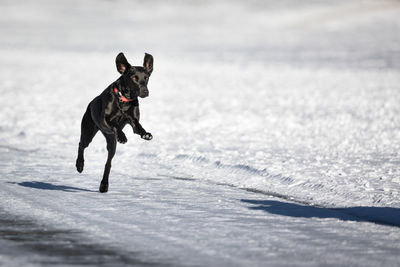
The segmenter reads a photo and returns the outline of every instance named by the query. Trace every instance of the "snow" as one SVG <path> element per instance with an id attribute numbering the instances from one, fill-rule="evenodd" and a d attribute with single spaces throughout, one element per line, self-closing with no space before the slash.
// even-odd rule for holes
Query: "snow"
<path id="1" fill-rule="evenodd" d="M 199 266 L 397 266 L 400 261 L 400 154 L 400 74 L 400 36 L 399 3 L 395 1 L 336 1 L 327 3 L 318 1 L 173 1 L 57 1 L 40 0 L 23 2 L 2 1 L 0 24 L 0 91 L 0 217 L 29 221 L 34 227 L 80 232 L 69 241 L 78 249 L 80 242 L 88 242 L 102 251 L 109 248 L 117 264 L 133 264 L 117 260 L 131 254 L 137 264 Z M 118 144 L 110 176 L 110 188 L 107 194 L 97 193 L 106 158 L 105 140 L 99 133 L 86 151 L 84 172 L 78 175 L 75 165 L 81 118 L 89 101 L 117 78 L 114 59 L 121 50 L 134 65 L 141 65 L 145 51 L 154 55 L 154 71 L 149 83 L 150 97 L 140 101 L 142 126 L 155 136 L 151 142 L 142 140 L 126 127 L 127 145 Z M 38 247 L 50 241 L 39 238 L 35 244 L 22 248 L 0 231 L 0 265 L 44 265 L 47 257 Z M 61 256 L 59 262 L 68 265 L 69 261 Z M 23 232 L 17 224 L 14 230 Z"/>

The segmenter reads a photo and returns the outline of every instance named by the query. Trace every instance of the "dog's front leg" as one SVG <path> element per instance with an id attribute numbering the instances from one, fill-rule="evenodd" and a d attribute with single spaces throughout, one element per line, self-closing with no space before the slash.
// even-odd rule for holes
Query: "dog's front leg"
<path id="1" fill-rule="evenodd" d="M 132 125 L 134 132 L 135 133 L 141 136 L 142 139 L 148 140 L 152 140 L 153 137 L 151 133 L 147 132 L 146 131 L 141 125 L 137 119 L 133 119 L 133 123 L 132 121 L 133 127 Z"/>
<path id="2" fill-rule="evenodd" d="M 132 126 L 133 130 L 134 133 L 140 135 L 142 139 L 148 140 L 152 140 L 153 137 L 151 133 L 147 132 L 146 131 L 141 125 L 139 122 L 140 115 L 139 106 L 135 106 L 131 111 L 129 119 L 129 124 Z"/>
<path id="3" fill-rule="evenodd" d="M 124 126 L 129 122 L 125 121 L 122 121 L 118 126 L 114 128 L 114 131 L 117 138 L 117 141 L 123 144 L 124 144 L 128 141 L 126 136 L 122 130 Z"/>
<path id="4" fill-rule="evenodd" d="M 134 117 L 130 123 L 131 127 L 132 125 L 133 131 L 134 133 L 140 135 L 142 139 L 148 140 L 152 140 L 153 137 L 151 133 L 148 132 L 144 129 L 136 118 L 135 119 Z"/>

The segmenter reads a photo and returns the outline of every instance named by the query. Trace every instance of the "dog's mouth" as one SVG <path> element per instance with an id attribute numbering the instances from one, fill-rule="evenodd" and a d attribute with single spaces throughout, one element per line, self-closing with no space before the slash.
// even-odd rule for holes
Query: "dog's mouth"
<path id="1" fill-rule="evenodd" d="M 140 89 L 139 93 L 139 97 L 144 98 L 149 96 L 149 90 L 146 88 L 142 88 L 144 89 Z"/>

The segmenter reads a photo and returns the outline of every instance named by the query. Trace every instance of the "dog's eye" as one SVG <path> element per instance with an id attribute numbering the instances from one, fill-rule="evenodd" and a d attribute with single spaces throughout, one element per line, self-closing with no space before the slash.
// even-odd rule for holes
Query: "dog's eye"
<path id="1" fill-rule="evenodd" d="M 135 81 L 138 81 L 138 76 L 135 76 L 131 78 Z"/>
<path id="2" fill-rule="evenodd" d="M 150 77 L 145 77 L 146 82 L 149 78 Z"/>

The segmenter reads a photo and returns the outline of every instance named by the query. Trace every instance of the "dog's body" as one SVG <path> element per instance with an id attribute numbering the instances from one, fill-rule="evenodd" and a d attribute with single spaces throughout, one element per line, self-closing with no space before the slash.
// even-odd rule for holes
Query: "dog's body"
<path id="1" fill-rule="evenodd" d="M 83 117 L 81 127 L 81 134 L 76 165 L 77 171 L 82 173 L 84 165 L 84 149 L 89 145 L 96 133 L 100 130 L 106 138 L 108 155 L 102 180 L 100 185 L 99 192 L 108 192 L 108 181 L 112 159 L 115 154 L 117 141 L 121 143 L 126 143 L 127 139 L 122 130 L 126 124 L 130 124 L 134 132 L 146 140 L 152 140 L 152 135 L 146 132 L 139 122 L 140 115 L 139 108 L 138 97 L 144 98 L 148 96 L 149 92 L 147 86 L 148 80 L 153 70 L 153 57 L 146 53 L 144 60 L 143 67 L 134 67 L 129 64 L 124 55 L 121 52 L 116 59 L 117 71 L 122 74 L 120 78 L 107 87 L 102 93 L 90 102 Z"/>

